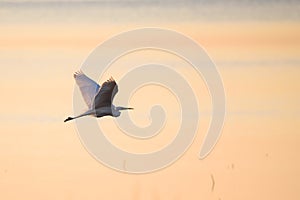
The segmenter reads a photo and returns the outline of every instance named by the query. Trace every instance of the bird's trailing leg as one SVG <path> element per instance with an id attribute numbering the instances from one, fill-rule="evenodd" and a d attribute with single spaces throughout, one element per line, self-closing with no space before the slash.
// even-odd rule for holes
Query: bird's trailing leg
<path id="1" fill-rule="evenodd" d="M 92 109 L 93 110 L 89 110 L 80 115 L 73 117 L 69 117 L 63 121 L 65 122 L 78 118 L 89 115 L 94 115 L 95 113 L 96 112 Z"/>
<path id="2" fill-rule="evenodd" d="M 63 121 L 66 122 L 74 119 L 75 118 L 69 117 Z"/>

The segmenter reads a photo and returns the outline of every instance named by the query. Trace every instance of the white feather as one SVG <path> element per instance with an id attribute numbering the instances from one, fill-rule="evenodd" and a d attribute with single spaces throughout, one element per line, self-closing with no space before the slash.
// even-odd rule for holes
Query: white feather
<path id="1" fill-rule="evenodd" d="M 96 95 L 99 91 L 100 87 L 97 83 L 85 75 L 82 71 L 79 71 L 74 73 L 74 77 L 76 82 L 79 87 L 83 98 L 87 105 L 89 109 L 92 109 L 93 107 L 94 99 Z"/>

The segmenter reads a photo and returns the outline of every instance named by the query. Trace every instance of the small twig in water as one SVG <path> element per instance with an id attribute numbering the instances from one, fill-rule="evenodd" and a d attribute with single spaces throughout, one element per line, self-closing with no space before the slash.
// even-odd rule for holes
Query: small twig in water
<path id="1" fill-rule="evenodd" d="M 215 183 L 214 177 L 212 173 L 211 175 L 212 183 L 211 191 L 213 192 L 214 191 Z"/>

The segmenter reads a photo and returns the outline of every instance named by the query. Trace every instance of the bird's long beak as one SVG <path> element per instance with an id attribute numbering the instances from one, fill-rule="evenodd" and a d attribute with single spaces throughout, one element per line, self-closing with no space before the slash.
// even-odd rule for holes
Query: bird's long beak
<path id="1" fill-rule="evenodd" d="M 133 110 L 135 108 L 127 107 L 121 107 L 120 110 Z"/>

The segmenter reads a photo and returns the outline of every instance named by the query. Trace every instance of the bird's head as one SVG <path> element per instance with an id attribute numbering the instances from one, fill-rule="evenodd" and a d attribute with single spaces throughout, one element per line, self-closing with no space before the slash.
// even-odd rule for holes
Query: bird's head
<path id="1" fill-rule="evenodd" d="M 119 117 L 121 113 L 120 111 L 127 110 L 132 110 L 133 108 L 122 107 L 118 106 L 119 107 L 115 107 L 114 111 L 113 109 L 113 114 L 115 117 Z"/>

